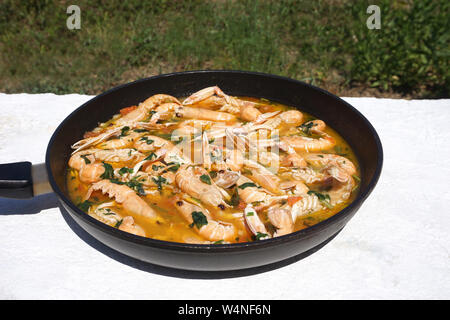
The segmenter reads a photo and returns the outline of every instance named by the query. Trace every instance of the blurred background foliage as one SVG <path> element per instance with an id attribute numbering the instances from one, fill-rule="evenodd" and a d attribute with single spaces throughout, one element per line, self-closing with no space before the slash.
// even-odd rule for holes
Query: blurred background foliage
<path id="1" fill-rule="evenodd" d="M 1 0 L 0 5 L 0 91 L 9 93 L 22 92 L 38 93 L 43 92 L 97 94 L 119 84 L 162 73 L 198 69 L 232 69 L 249 70 L 284 75 L 316 85 L 342 96 L 371 96 L 421 98 L 436 98 L 449 97 L 450 17 L 450 0 L 389 1 L 385 0 L 330 0 L 326 1 L 294 0 L 267 1 L 261 0 L 208 1 L 194 0 L 175 1 L 163 0 L 142 1 L 80 0 L 76 1 L 34 0 L 25 1 Z M 75 4 L 81 8 L 81 30 L 68 30 L 66 26 L 67 6 Z M 369 30 L 365 24 L 369 15 L 366 11 L 369 4 L 377 4 L 381 9 L 381 30 Z"/>

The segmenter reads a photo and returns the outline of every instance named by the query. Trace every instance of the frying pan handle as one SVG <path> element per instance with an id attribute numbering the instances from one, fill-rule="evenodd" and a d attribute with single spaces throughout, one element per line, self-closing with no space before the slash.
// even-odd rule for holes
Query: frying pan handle
<path id="1" fill-rule="evenodd" d="M 0 197 L 19 199 L 27 199 L 37 195 L 51 192 L 52 190 L 49 184 L 46 170 L 44 164 L 33 165 L 29 162 L 15 162 L 17 163 L 0 164 Z"/>

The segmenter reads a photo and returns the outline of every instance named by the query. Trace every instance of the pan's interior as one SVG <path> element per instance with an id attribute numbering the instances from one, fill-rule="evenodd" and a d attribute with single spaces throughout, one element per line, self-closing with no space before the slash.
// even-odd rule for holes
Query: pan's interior
<path id="1" fill-rule="evenodd" d="M 201 72 L 190 72 L 165 75 L 142 80 L 113 89 L 91 100 L 73 113 L 62 123 L 55 133 L 49 145 L 47 160 L 50 166 L 49 179 L 53 178 L 60 190 L 68 197 L 65 182 L 67 162 L 71 152 L 70 146 L 75 142 L 81 139 L 84 132 L 93 128 L 100 122 L 108 120 L 122 108 L 132 105 L 136 105 L 152 95 L 159 93 L 169 94 L 177 97 L 186 96 L 202 88 L 217 85 L 229 95 L 261 97 L 287 105 L 299 108 L 323 120 L 340 134 L 350 145 L 357 155 L 361 169 L 361 184 L 360 193 L 365 193 L 370 185 L 376 179 L 377 169 L 381 163 L 381 147 L 377 136 L 373 129 L 364 117 L 343 101 L 321 90 L 300 82 L 280 77 L 252 73 L 225 71 L 205 71 Z"/>

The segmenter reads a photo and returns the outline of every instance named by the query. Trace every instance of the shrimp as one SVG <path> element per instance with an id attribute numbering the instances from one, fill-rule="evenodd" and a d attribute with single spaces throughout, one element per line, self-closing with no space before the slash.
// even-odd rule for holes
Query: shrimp
<path id="1" fill-rule="evenodd" d="M 186 106 L 181 109 L 181 114 L 184 118 L 193 119 L 198 119 L 215 121 L 224 122 L 232 122 L 236 121 L 236 117 L 235 116 L 225 112 L 215 111 L 205 109 L 186 107 Z"/>
<path id="2" fill-rule="evenodd" d="M 345 171 L 336 167 L 332 167 L 327 169 L 329 173 L 332 169 L 339 171 L 339 178 L 332 175 L 335 180 L 332 186 L 331 190 L 327 191 L 330 198 L 330 202 L 333 206 L 347 200 L 350 196 L 353 190 L 355 183 L 353 177 Z M 333 172 L 330 173 L 333 174 Z"/>
<path id="3" fill-rule="evenodd" d="M 140 236 L 145 237 L 146 235 L 145 230 L 144 232 L 143 228 L 136 224 L 132 216 L 127 216 L 122 219 L 119 227 L 117 228 L 120 230 L 130 233 Z"/>
<path id="4" fill-rule="evenodd" d="M 169 119 L 174 116 L 181 118 L 191 119 L 206 120 L 224 122 L 231 122 L 236 120 L 235 116 L 225 112 L 215 111 L 206 109 L 194 108 L 185 106 L 181 106 L 173 103 L 168 103 L 160 106 L 155 109 L 156 113 L 151 117 L 150 123 L 156 123 L 156 121 Z"/>
<path id="5" fill-rule="evenodd" d="M 199 234 L 210 241 L 218 241 L 222 240 L 229 241 L 234 240 L 236 235 L 236 230 L 233 224 L 214 220 L 213 218 L 207 210 L 184 200 L 179 200 L 174 204 L 177 210 L 197 232 Z"/>
<path id="6" fill-rule="evenodd" d="M 113 139 L 111 139 L 101 143 L 101 144 L 97 145 L 98 148 L 103 149 L 118 149 L 127 148 L 131 147 L 138 138 L 144 134 L 136 132 L 130 132 L 132 133 Z"/>
<path id="7" fill-rule="evenodd" d="M 103 203 L 97 206 L 93 210 L 93 206 L 89 207 L 88 214 L 92 217 L 98 220 L 111 226 L 115 226 L 122 218 L 121 215 L 120 215 L 108 207 L 112 207 L 116 205 L 116 201 L 111 201 L 113 202 Z"/>
<path id="8" fill-rule="evenodd" d="M 262 124 L 252 123 L 249 127 L 252 131 L 261 129 L 274 130 L 282 124 L 287 127 L 291 127 L 298 126 L 302 121 L 303 115 L 300 111 L 296 110 L 290 110 L 281 113 L 274 117 L 269 119 Z M 261 120 L 256 122 L 262 122 Z"/>
<path id="9" fill-rule="evenodd" d="M 124 209 L 129 212 L 133 214 L 141 216 L 149 219 L 155 222 L 163 222 L 164 220 L 156 214 L 156 212 L 141 198 L 137 195 L 135 191 L 128 186 L 114 183 L 109 180 L 104 179 L 97 182 L 92 185 L 88 191 L 87 195 L 85 196 L 85 200 L 89 199 L 92 192 L 98 190 L 112 198 L 115 198 L 115 201 L 122 204 Z"/>
<path id="10" fill-rule="evenodd" d="M 326 127 L 326 125 L 324 121 L 316 119 L 317 120 L 312 120 L 304 123 L 298 128 L 300 129 L 305 133 L 309 135 L 309 134 L 313 133 L 321 135 L 324 135 L 325 133 L 324 131 Z"/>
<path id="11" fill-rule="evenodd" d="M 150 135 L 146 135 L 141 137 L 135 141 L 133 146 L 139 151 L 144 152 L 154 151 L 161 148 L 169 146 L 171 143 L 168 141 L 162 138 L 156 136 Z"/>
<path id="12" fill-rule="evenodd" d="M 294 222 L 291 215 L 290 211 L 286 208 L 276 207 L 271 207 L 268 211 L 268 218 L 271 223 L 277 230 L 274 232 L 273 237 L 277 237 L 291 233 L 294 231 Z"/>
<path id="13" fill-rule="evenodd" d="M 285 136 L 281 137 L 281 142 L 285 144 L 289 145 L 295 149 L 295 150 L 307 152 L 314 152 L 331 149 L 336 145 L 335 139 L 327 135 L 328 136 L 317 138 L 319 139 L 314 139 L 309 137 L 299 136 Z"/>
<path id="14" fill-rule="evenodd" d="M 331 165 L 334 165 L 346 171 L 350 175 L 356 174 L 356 168 L 354 164 L 350 160 L 345 157 L 339 155 L 333 154 L 323 154 L 317 153 L 319 154 L 309 154 L 305 155 L 305 160 L 311 165 L 316 168 L 319 168 Z"/>
<path id="15" fill-rule="evenodd" d="M 270 238 L 270 236 L 266 229 L 265 225 L 263 223 L 260 219 L 257 213 L 250 203 L 248 204 L 244 210 L 244 218 L 247 226 L 252 233 L 256 236 L 260 235 L 259 240 Z"/>
<path id="16" fill-rule="evenodd" d="M 150 97 L 143 102 L 139 104 L 138 108 L 125 115 L 118 119 L 115 123 L 117 125 L 124 125 L 134 123 L 143 120 L 148 117 L 150 111 L 156 107 L 164 103 L 175 103 L 181 105 L 178 99 L 172 96 L 164 94 L 157 94 Z"/>
<path id="17" fill-rule="evenodd" d="M 237 187 L 239 198 L 242 199 L 245 203 L 262 202 L 267 203 L 270 199 L 270 195 L 266 192 L 262 191 L 249 179 L 245 176 L 241 175 L 237 181 Z"/>
<path id="18" fill-rule="evenodd" d="M 193 94 L 185 100 L 183 101 L 183 105 L 196 105 L 200 107 L 205 105 L 209 107 L 212 105 L 215 106 L 221 106 L 220 110 L 235 115 L 239 114 L 242 119 L 246 121 L 252 121 L 256 120 L 261 113 L 256 107 L 257 103 L 246 101 L 232 97 L 227 95 L 217 86 L 205 88 Z"/>
<path id="19" fill-rule="evenodd" d="M 315 211 L 317 211 L 323 208 L 323 207 L 318 198 L 315 194 L 304 194 L 299 201 L 296 202 L 292 205 L 291 212 L 292 221 L 295 222 L 299 216 L 301 216 L 309 214 Z"/>
<path id="20" fill-rule="evenodd" d="M 96 182 L 100 180 L 102 175 L 104 174 L 105 170 L 104 166 L 100 163 L 94 163 L 82 167 L 79 171 L 79 175 L 80 181 L 84 182 L 85 183 L 92 183 Z"/>
<path id="21" fill-rule="evenodd" d="M 216 185 L 223 188 L 228 188 L 234 185 L 239 180 L 240 174 L 241 173 L 229 170 L 219 170 L 217 173 L 216 177 L 213 179 Z"/>
<path id="22" fill-rule="evenodd" d="M 119 214 L 109 208 L 116 205 L 115 200 L 114 202 L 105 203 L 98 205 L 93 211 L 91 206 L 88 212 L 90 216 L 104 223 L 114 227 L 118 227 L 118 229 L 126 232 L 145 237 L 146 235 L 144 230 L 139 225 L 135 224 L 133 217 L 129 216 L 123 217 Z"/>
<path id="23" fill-rule="evenodd" d="M 240 150 L 236 149 L 230 150 L 232 151 L 226 150 L 225 153 L 225 162 L 228 167 L 232 170 L 234 171 L 238 171 L 242 169 L 244 162 L 244 156 L 243 154 Z"/>
<path id="24" fill-rule="evenodd" d="M 284 181 L 279 184 L 279 188 L 283 190 L 289 189 L 291 190 L 293 194 L 306 194 L 309 190 L 309 188 L 301 181 L 297 181 L 293 180 L 291 181 Z"/>
<path id="25" fill-rule="evenodd" d="M 280 178 L 267 169 L 263 166 L 254 161 L 250 160 L 244 160 L 244 164 L 247 169 L 251 171 L 250 179 L 257 183 L 265 189 L 275 194 L 283 194 L 279 187 Z"/>
<path id="26" fill-rule="evenodd" d="M 72 149 L 76 149 L 71 153 L 73 154 L 88 147 L 99 143 L 120 132 L 125 126 L 121 126 L 123 127 L 118 127 L 107 130 L 101 134 L 83 139 L 75 143 L 71 146 Z"/>
<path id="27" fill-rule="evenodd" d="M 290 153 L 282 157 L 281 164 L 282 165 L 288 167 L 305 167 L 307 166 L 307 162 L 305 160 L 302 156 L 298 154 L 294 151 L 293 153 Z"/>
<path id="28" fill-rule="evenodd" d="M 96 149 L 87 149 L 73 154 L 69 160 L 69 166 L 75 169 L 79 170 L 87 164 L 93 163 L 97 160 L 101 161 L 116 162 L 125 162 L 135 160 L 139 160 L 145 157 L 145 155 L 133 149 L 104 150 Z"/>
<path id="29" fill-rule="evenodd" d="M 197 198 L 204 203 L 212 206 L 217 207 L 220 205 L 225 205 L 223 198 L 223 194 L 217 186 L 211 184 L 211 179 L 207 173 L 203 168 L 188 166 L 182 166 L 177 172 L 175 178 L 176 183 L 181 190 L 186 193 L 192 197 Z"/>
<path id="30" fill-rule="evenodd" d="M 80 151 L 73 154 L 70 158 L 68 163 L 70 167 L 75 169 L 79 171 L 82 167 L 95 162 L 96 159 L 93 153 L 97 150 L 95 149 L 91 149 L 93 150 L 87 149 L 89 150 Z"/>
<path id="31" fill-rule="evenodd" d="M 104 166 L 96 161 L 93 151 L 95 150 L 83 150 L 85 151 L 80 151 L 72 155 L 69 161 L 69 166 L 79 171 L 79 177 L 81 182 L 88 183 L 92 183 L 100 180 L 101 175 L 105 172 Z"/>

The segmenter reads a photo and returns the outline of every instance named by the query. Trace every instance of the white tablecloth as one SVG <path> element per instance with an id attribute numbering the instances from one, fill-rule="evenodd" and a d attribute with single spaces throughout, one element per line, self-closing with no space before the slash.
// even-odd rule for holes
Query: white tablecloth
<path id="1" fill-rule="evenodd" d="M 450 299 L 450 191 L 450 146 L 450 100 L 400 100 L 365 98 L 345 98 L 361 111 L 377 129 L 384 147 L 385 159 L 382 175 L 376 188 L 357 214 L 337 237 L 323 248 L 307 258 L 281 268 L 265 272 L 234 277 L 230 274 L 219 277 L 206 274 L 179 272 L 137 262 L 107 248 L 78 228 L 57 205 L 55 194 L 42 195 L 31 200 L 0 200 L 0 299 L 298 299 Z M 92 97 L 74 94 L 58 96 L 53 94 L 0 94 L 0 163 L 29 160 L 33 163 L 43 163 L 48 141 L 55 128 L 69 113 Z"/>

